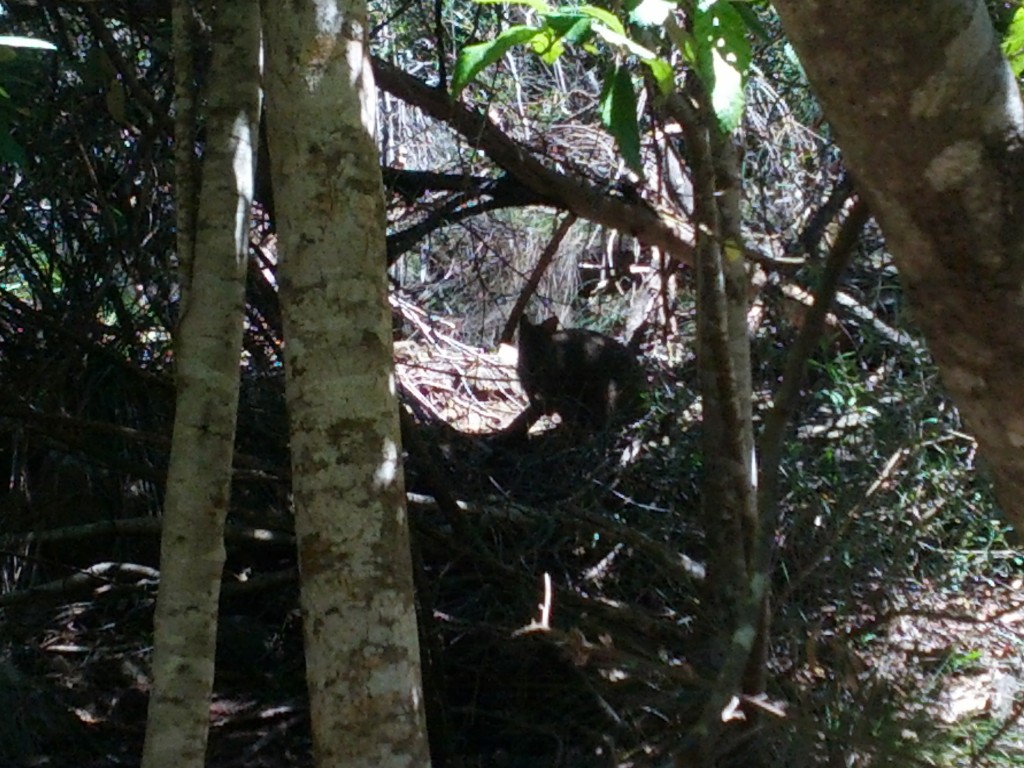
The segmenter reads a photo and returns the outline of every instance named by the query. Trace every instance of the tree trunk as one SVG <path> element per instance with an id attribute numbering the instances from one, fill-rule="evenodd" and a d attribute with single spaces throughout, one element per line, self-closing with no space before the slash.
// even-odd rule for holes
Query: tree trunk
<path id="1" fill-rule="evenodd" d="M 1024 262 L 1024 111 L 1018 86 L 1001 52 L 984 4 L 978 0 L 931 0 L 925 3 L 852 3 L 841 0 L 777 0 L 775 7 L 819 97 L 858 186 L 882 228 L 901 275 L 915 319 L 924 332 L 948 390 L 977 439 L 993 478 L 1003 511 L 1020 534 L 1024 528 L 1024 390 L 1020 383 L 1024 361 L 1024 314 L 1021 310 Z"/>
<path id="2" fill-rule="evenodd" d="M 698 356 L 703 412 L 701 429 L 706 469 L 702 481 L 702 510 L 713 554 L 709 560 L 707 585 L 711 600 L 719 609 L 727 651 L 700 718 L 689 734 L 687 753 L 679 757 L 696 765 L 710 765 L 723 724 L 722 713 L 739 692 L 754 694 L 764 691 L 764 650 L 767 646 L 766 558 L 760 556 L 761 536 L 755 490 L 756 465 L 753 435 L 750 349 L 747 322 L 747 275 L 740 229 L 738 161 L 729 137 L 720 133 L 709 98 L 699 84 L 691 81 L 689 99 L 670 98 L 666 106 L 684 127 L 688 157 L 693 174 L 698 302 Z"/>
<path id="3" fill-rule="evenodd" d="M 208 74 L 206 136 L 201 171 L 201 195 L 192 166 L 193 127 L 184 116 L 194 114 L 189 73 L 179 73 L 177 97 L 183 112 L 176 124 L 176 142 L 190 149 L 178 153 L 179 241 L 182 271 L 181 310 L 176 342 L 176 369 L 178 393 L 161 542 L 161 579 L 154 623 L 153 680 L 143 759 L 144 768 L 204 766 L 213 678 L 218 603 L 224 558 L 223 529 L 229 502 L 244 305 L 244 283 L 249 245 L 250 211 L 259 111 L 259 20 L 257 3 L 222 4 L 212 20 L 213 60 Z M 179 1 L 174 8 L 175 43 L 191 47 L 191 9 Z M 191 60 L 186 48 L 178 62 Z"/>
<path id="4" fill-rule="evenodd" d="M 375 93 L 366 47 L 366 1 L 276 3 L 264 2 L 266 61 L 267 126 L 279 236 L 280 270 L 296 525 L 315 761 L 318 766 L 381 768 L 429 764 L 424 716 L 393 364 L 390 312 L 387 300 L 384 198 L 375 138 Z"/>

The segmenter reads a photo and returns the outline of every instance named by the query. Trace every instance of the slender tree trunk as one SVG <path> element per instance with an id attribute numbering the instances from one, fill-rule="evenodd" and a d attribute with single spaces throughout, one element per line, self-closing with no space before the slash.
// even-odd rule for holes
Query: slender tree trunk
<path id="1" fill-rule="evenodd" d="M 199 177 L 192 168 L 194 128 L 183 115 L 195 114 L 189 74 L 178 76 L 178 102 L 184 113 L 176 123 L 179 163 L 179 246 L 182 256 L 182 300 L 176 342 L 177 402 L 161 544 L 161 580 L 156 610 L 153 679 L 143 760 L 144 768 L 204 766 L 213 678 L 218 603 L 224 558 L 223 529 L 229 502 L 244 304 L 244 290 L 259 109 L 259 22 L 258 3 L 221 4 L 210 23 L 214 54 L 207 78 L 206 140 Z M 173 10 L 177 45 L 191 46 L 191 4 L 178 2 Z M 192 60 L 186 47 L 178 63 Z"/>
<path id="2" fill-rule="evenodd" d="M 696 264 L 698 295 L 698 356 L 703 407 L 702 434 L 706 471 L 702 483 L 702 509 L 713 553 L 707 570 L 710 598 L 720 610 L 727 649 L 714 687 L 709 692 L 701 718 L 691 731 L 686 754 L 678 756 L 687 764 L 710 765 L 722 726 L 722 714 L 732 698 L 740 693 L 760 693 L 764 684 L 763 649 L 767 647 L 768 624 L 765 566 L 758 554 L 761 535 L 756 496 L 756 465 L 753 436 L 750 351 L 747 323 L 747 274 L 740 228 L 738 163 L 730 138 L 719 133 L 709 100 L 698 82 L 692 82 L 690 98 L 702 107 L 694 110 L 689 101 L 674 97 L 665 105 L 685 127 L 688 156 L 692 169 L 696 220 Z"/>
<path id="3" fill-rule="evenodd" d="M 281 2 L 265 1 L 268 136 L 279 234 L 280 268 L 296 524 L 315 762 L 319 767 L 380 768 L 429 765 L 404 491 L 387 288 L 384 200 L 375 137 L 375 92 L 366 47 L 366 0 Z"/>

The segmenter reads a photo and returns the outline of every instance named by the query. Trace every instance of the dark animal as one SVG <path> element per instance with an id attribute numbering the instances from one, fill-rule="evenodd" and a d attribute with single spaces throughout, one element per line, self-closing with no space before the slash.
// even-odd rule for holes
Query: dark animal
<path id="1" fill-rule="evenodd" d="M 643 382 L 642 372 L 634 355 L 624 345 L 609 337 L 596 332 L 580 329 L 557 330 L 557 318 L 551 317 L 539 324 L 533 324 L 525 316 L 520 320 L 517 370 L 519 378 L 529 398 L 534 421 L 541 415 L 559 414 L 565 423 L 586 428 L 603 428 L 615 417 L 628 416 L 636 411 Z"/>

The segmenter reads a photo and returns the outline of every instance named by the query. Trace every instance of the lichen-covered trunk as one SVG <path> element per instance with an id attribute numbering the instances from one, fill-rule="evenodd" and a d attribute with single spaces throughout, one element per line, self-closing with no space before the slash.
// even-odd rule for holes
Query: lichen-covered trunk
<path id="1" fill-rule="evenodd" d="M 1002 509 L 1019 533 L 1024 532 L 1024 291 L 1024 115 L 1019 88 L 1001 52 L 984 4 L 979 0 L 931 0 L 921 3 L 852 3 L 845 0 L 775 0 L 782 22 L 817 94 L 862 195 L 881 226 L 898 267 L 915 320 L 924 333 L 949 392 L 977 440 L 995 483 Z"/>
<path id="2" fill-rule="evenodd" d="M 153 678 L 143 760 L 144 768 L 201 768 L 205 763 L 221 575 L 224 561 L 223 528 L 229 503 L 244 305 L 244 289 L 260 99 L 258 2 L 224 4 L 209 22 L 214 54 L 206 79 L 205 141 L 198 175 L 193 167 L 195 102 L 191 98 L 191 72 L 178 72 L 176 141 L 189 149 L 178 153 L 178 236 L 181 277 L 180 319 L 175 340 L 178 392 L 161 541 L 161 578 L 155 618 Z M 178 65 L 192 60 L 188 47 L 194 44 L 189 3 L 177 3 L 174 10 L 175 40 L 181 54 Z"/>
<path id="3" fill-rule="evenodd" d="M 316 765 L 373 768 L 424 766 L 428 761 L 393 363 L 390 312 L 387 300 L 384 199 L 374 134 L 375 94 L 366 48 L 366 1 L 280 3 L 265 1 L 267 127 L 279 237 L 280 272 L 296 527 L 298 543 L 307 673 Z"/>

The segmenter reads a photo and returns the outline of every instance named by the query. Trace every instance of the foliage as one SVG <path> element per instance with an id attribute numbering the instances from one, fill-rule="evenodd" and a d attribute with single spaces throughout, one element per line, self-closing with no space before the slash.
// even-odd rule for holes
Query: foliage
<path id="1" fill-rule="evenodd" d="M 598 39 L 613 52 L 605 66 L 600 102 L 602 123 L 615 139 L 619 150 L 630 167 L 637 171 L 641 169 L 640 142 L 636 92 L 630 58 L 645 64 L 659 94 L 664 97 L 675 90 L 675 74 L 669 61 L 630 37 L 626 26 L 612 12 L 590 5 L 551 7 L 541 0 L 523 2 L 535 12 L 541 23 L 534 25 L 515 25 L 503 31 L 490 41 L 464 47 L 457 58 L 451 88 L 456 97 L 485 69 L 498 61 L 516 46 L 526 44 L 547 63 L 551 64 L 565 53 L 567 43 L 596 53 Z M 743 81 L 752 56 L 747 37 L 752 16 L 738 11 L 731 0 L 715 0 L 698 3 L 694 10 L 692 34 L 679 28 L 671 15 L 672 6 L 662 0 L 646 0 L 635 5 L 627 16 L 637 28 L 663 26 L 667 35 L 697 72 L 711 95 L 713 107 L 724 130 L 731 131 L 739 124 L 743 113 Z"/>
<path id="2" fill-rule="evenodd" d="M 586 5 L 553 9 L 540 0 L 534 0 L 526 4 L 536 12 L 542 23 L 536 26 L 518 25 L 506 29 L 492 40 L 463 48 L 456 63 L 451 88 L 456 96 L 486 68 L 505 56 L 515 45 L 526 44 L 547 63 L 552 64 L 564 53 L 566 44 L 577 45 L 596 53 L 595 41 L 599 39 L 618 52 L 616 58 L 626 55 L 634 56 L 647 65 L 659 87 L 666 92 L 672 89 L 670 66 L 650 51 L 629 38 L 623 25 L 614 14 L 598 7 Z M 602 122 L 615 138 L 621 152 L 629 165 L 636 169 L 640 167 L 639 131 L 637 125 L 636 95 L 630 72 L 625 66 L 615 63 L 605 75 L 600 101 Z"/>
<path id="3" fill-rule="evenodd" d="M 730 132 L 739 125 L 743 115 L 744 106 L 743 83 L 751 62 L 752 50 L 747 38 L 749 31 L 748 22 L 752 17 L 739 12 L 740 4 L 722 0 L 699 2 L 694 20 L 692 40 L 686 40 L 682 48 L 688 60 L 696 69 L 712 98 L 712 106 L 725 132 Z"/>
<path id="4" fill-rule="evenodd" d="M 1019 77 L 1024 70 L 1024 8 L 1018 7 L 1012 17 L 1003 39 L 1002 48 L 1008 58 L 1015 76 Z"/>

